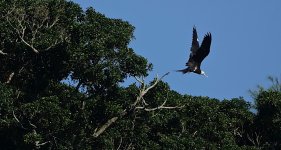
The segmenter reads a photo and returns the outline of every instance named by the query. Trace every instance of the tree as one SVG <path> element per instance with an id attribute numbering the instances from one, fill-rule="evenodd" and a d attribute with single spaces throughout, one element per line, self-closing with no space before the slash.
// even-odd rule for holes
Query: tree
<path id="1" fill-rule="evenodd" d="M 17 88 L 21 95 L 32 97 L 36 97 L 48 84 L 50 80 L 59 81 L 68 76 L 69 70 L 68 65 L 69 55 L 68 50 L 70 35 L 69 31 L 71 27 L 82 12 L 81 8 L 75 4 L 69 2 L 49 0 L 50 1 L 41 1 L 29 0 L 27 1 L 22 0 L 18 1 L 1 1 L 1 49 L 2 55 L 0 55 L 1 59 L 1 76 L 0 78 L 1 82 L 13 85 Z"/>
<path id="2" fill-rule="evenodd" d="M 258 114 L 250 112 L 251 105 L 242 98 L 236 98 L 229 100 L 221 100 L 180 94 L 170 89 L 169 85 L 161 80 L 169 73 L 157 78 L 146 84 L 145 78 L 153 66 L 143 57 L 137 54 L 128 45 L 133 38 L 134 27 L 126 21 L 108 18 L 91 8 L 84 10 L 78 5 L 70 1 L 62 0 L 1 0 L 0 5 L 0 124 L 0 149 L 253 149 L 270 147 L 279 148 L 279 106 L 280 92 L 270 91 L 258 94 Z M 136 82 L 126 87 L 120 85 L 128 77 L 134 77 Z M 263 125 L 269 129 L 261 129 Z M 270 107 L 271 113 L 266 113 Z"/>
<path id="3" fill-rule="evenodd" d="M 261 87 L 260 85 L 258 90 L 251 93 L 254 93 L 255 103 L 257 112 L 256 116 L 255 116 L 250 135 L 248 137 L 252 144 L 264 149 L 280 149 L 281 145 L 280 137 L 281 133 L 280 127 L 281 103 L 281 96 L 280 83 L 278 78 L 275 78 L 271 76 L 267 78 L 272 82 L 272 84 L 268 89 Z"/>
<path id="4" fill-rule="evenodd" d="M 1 137 L 2 141 L 9 141 L 4 144 L 7 148 L 25 147 L 30 148 L 40 148 L 44 147 L 55 148 L 86 148 L 99 141 L 97 137 L 106 129 L 102 130 L 107 120 L 121 113 L 121 118 L 140 103 L 144 94 L 128 99 L 119 99 L 128 92 L 119 85 L 127 76 L 146 76 L 152 65 L 148 63 L 146 59 L 134 53 L 133 49 L 127 46 L 133 37 L 134 27 L 127 22 L 117 19 L 110 19 L 90 8 L 84 12 L 77 4 L 62 0 L 58 1 L 50 0 L 39 1 L 29 0 L 27 1 L 1 1 L 1 35 L 0 78 L 4 88 L 9 88 L 10 94 L 7 99 L 2 91 L 3 103 L 3 118 L 2 122 L 7 124 L 0 129 L 4 131 Z M 67 77 L 72 84 L 67 86 L 61 81 Z M 142 84 L 143 89 L 147 92 L 150 88 Z M 132 105 L 127 101 L 138 100 Z M 12 136 L 8 131 L 13 129 Z M 154 82 L 159 83 L 158 79 Z"/>

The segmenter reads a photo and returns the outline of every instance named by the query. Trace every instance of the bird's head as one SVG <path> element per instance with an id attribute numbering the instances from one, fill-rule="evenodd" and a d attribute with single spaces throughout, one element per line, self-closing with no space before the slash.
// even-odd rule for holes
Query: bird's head
<path id="1" fill-rule="evenodd" d="M 201 75 L 205 75 L 203 76 L 208 77 L 204 71 L 202 69 L 201 71 Z"/>

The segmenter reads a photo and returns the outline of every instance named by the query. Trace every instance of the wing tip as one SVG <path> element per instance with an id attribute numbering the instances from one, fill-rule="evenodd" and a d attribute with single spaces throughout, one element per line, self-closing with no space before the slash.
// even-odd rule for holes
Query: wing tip
<path id="1" fill-rule="evenodd" d="M 211 32 L 207 32 L 204 37 L 204 38 L 208 38 L 212 39 L 212 35 Z"/>
<path id="2" fill-rule="evenodd" d="M 196 25 L 193 25 L 193 30 L 196 30 Z"/>
<path id="3" fill-rule="evenodd" d="M 193 32 L 196 32 L 197 34 L 196 26 L 194 24 L 193 28 Z"/>

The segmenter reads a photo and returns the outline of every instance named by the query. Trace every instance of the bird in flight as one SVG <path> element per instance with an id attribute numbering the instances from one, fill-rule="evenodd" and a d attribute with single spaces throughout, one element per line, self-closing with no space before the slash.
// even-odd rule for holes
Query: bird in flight
<path id="1" fill-rule="evenodd" d="M 188 62 L 186 63 L 187 69 L 177 70 L 178 72 L 182 72 L 183 74 L 191 72 L 202 75 L 207 76 L 204 71 L 200 69 L 201 64 L 205 57 L 209 55 L 212 37 L 210 32 L 206 33 L 203 40 L 201 46 L 199 44 L 197 33 L 195 26 L 194 25 L 193 30 L 192 45 L 190 50 L 191 52 L 189 56 Z"/>

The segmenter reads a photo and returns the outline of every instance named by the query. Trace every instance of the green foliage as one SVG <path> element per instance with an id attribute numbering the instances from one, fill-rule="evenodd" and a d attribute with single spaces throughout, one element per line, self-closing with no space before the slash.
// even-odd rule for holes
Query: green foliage
<path id="1" fill-rule="evenodd" d="M 6 127 L 10 126 L 13 122 L 12 118 L 11 120 L 11 115 L 14 107 L 13 96 L 13 90 L 6 86 L 0 83 L 0 93 L 1 97 L 0 106 L 0 127 Z"/>
<path id="2" fill-rule="evenodd" d="M 225 100 L 220 102 L 218 100 L 201 97 L 197 97 L 193 98 L 189 96 L 186 98 L 189 99 L 190 103 L 186 108 L 185 116 L 188 116 L 185 121 L 186 129 L 189 129 L 188 133 L 195 136 L 199 136 L 205 142 L 202 146 L 208 149 L 214 147 L 224 149 L 228 147 L 238 147 L 237 143 L 239 142 L 240 138 L 235 132 L 242 132 L 243 126 L 253 118 L 253 114 L 249 110 L 250 105 L 241 99 Z"/>
<path id="3" fill-rule="evenodd" d="M 258 133 L 261 138 L 260 141 L 260 145 L 272 149 L 280 149 L 281 147 L 281 117 L 281 92 L 271 91 L 262 91 L 258 96 L 256 100 L 257 110 L 257 115 L 255 119 L 256 133 Z"/>
<path id="4" fill-rule="evenodd" d="M 59 81 L 68 76 L 69 71 L 68 67 L 69 55 L 67 47 L 69 46 L 69 30 L 73 24 L 79 13 L 82 13 L 81 8 L 77 9 L 77 5 L 64 1 L 59 1 L 49 0 L 43 1 L 31 0 L 25 1 L 22 0 L 18 1 L 1 1 L 3 7 L 1 7 L 1 17 L 0 21 L 1 33 L 0 40 L 2 44 L 0 49 L 4 54 L 0 55 L 0 79 L 3 83 L 8 82 L 21 91 L 24 95 L 29 97 L 29 99 L 33 99 L 37 97 L 37 94 L 46 88 L 50 81 Z"/>
<path id="5" fill-rule="evenodd" d="M 147 75 L 147 69 L 151 69 L 151 65 L 142 57 L 135 54 L 133 49 L 127 47 L 133 35 L 134 27 L 127 22 L 117 19 L 110 19 L 105 17 L 105 16 L 95 12 L 91 7 L 84 14 L 83 21 L 76 25 L 73 30 L 74 36 L 73 34 L 74 45 L 72 46 L 73 52 L 70 59 L 72 72 L 71 76 L 74 80 L 78 80 L 80 84 L 86 87 L 93 92 L 104 92 L 104 90 L 109 90 L 114 89 L 114 85 L 120 82 L 123 82 L 126 77 L 133 76 Z"/>
<path id="6" fill-rule="evenodd" d="M 134 27 L 126 21 L 108 18 L 91 8 L 83 11 L 80 6 L 72 2 L 63 0 L 28 0 L 8 1 L 0 0 L 0 118 L 0 149 L 280 149 L 280 116 L 281 104 L 280 85 L 278 79 L 270 78 L 274 83 L 271 89 L 256 92 L 256 99 L 257 114 L 250 112 L 251 105 L 242 98 L 236 98 L 229 100 L 220 100 L 207 97 L 196 97 L 189 95 L 182 95 L 170 89 L 169 84 L 156 79 L 147 85 L 143 84 L 139 86 L 135 83 L 126 87 L 119 86 L 128 77 L 146 77 L 153 66 L 143 57 L 137 54 L 128 45 L 133 38 Z M 148 87 L 152 87 L 149 91 L 145 91 Z M 99 130 L 101 134 L 96 134 Z"/>
<path id="7" fill-rule="evenodd" d="M 278 77 L 268 76 L 268 80 L 271 82 L 271 86 L 267 89 L 266 90 L 263 86 L 259 85 L 256 87 L 259 89 L 255 90 L 249 90 L 249 92 L 254 99 L 257 99 L 258 95 L 264 91 L 270 91 L 281 92 L 281 88 L 280 79 L 276 78 Z"/>

